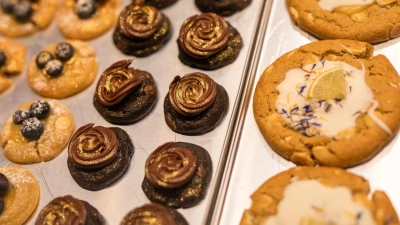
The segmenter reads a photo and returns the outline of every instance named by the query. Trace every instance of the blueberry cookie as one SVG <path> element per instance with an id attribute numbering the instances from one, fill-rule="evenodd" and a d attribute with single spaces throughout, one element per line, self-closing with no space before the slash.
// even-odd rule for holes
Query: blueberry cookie
<path id="1" fill-rule="evenodd" d="M 229 98 L 225 88 L 218 84 L 207 75 L 199 72 L 195 72 L 182 77 L 176 76 L 169 86 L 169 91 L 164 100 L 164 114 L 167 125 L 174 131 L 183 134 L 194 135 L 208 132 L 215 128 L 222 120 L 226 114 L 229 106 Z"/>
<path id="2" fill-rule="evenodd" d="M 57 20 L 58 26 L 64 36 L 70 39 L 88 40 L 100 36 L 109 30 L 117 22 L 117 15 L 116 11 L 120 5 L 120 0 L 64 0 L 57 14 Z"/>
<path id="3" fill-rule="evenodd" d="M 99 80 L 96 89 L 93 101 L 93 103 L 97 111 L 108 121 L 115 124 L 125 124 L 132 123 L 141 119 L 150 112 L 150 110 L 154 107 L 157 97 L 157 88 L 154 79 L 151 74 L 145 71 L 137 70 L 129 67 L 133 60 L 122 60 L 111 65 L 108 69 L 104 71 Z"/>
<path id="4" fill-rule="evenodd" d="M 298 165 L 316 165 L 342 167 L 350 167 L 361 163 L 373 157 L 395 134 L 400 124 L 400 78 L 395 69 L 386 57 L 382 55 L 373 56 L 374 47 L 368 43 L 351 40 L 325 40 L 305 45 L 282 56 L 266 69 L 258 81 L 254 95 L 253 108 L 255 120 L 262 134 L 272 149 L 282 156 Z"/>
<path id="5" fill-rule="evenodd" d="M 235 61 L 239 54 L 242 43 L 242 39 L 238 31 L 233 27 L 222 17 L 214 13 L 204 13 L 199 15 L 195 15 L 185 20 L 180 29 L 178 41 L 179 57 L 181 62 L 191 67 L 207 70 L 213 70 L 227 65 Z"/>
<path id="6" fill-rule="evenodd" d="M 396 0 L 355 0 L 346 4 L 342 1 L 316 0 L 285 0 L 291 17 L 296 25 L 319 38 L 324 39 L 350 39 L 374 43 L 385 41 L 400 36 L 400 19 L 399 15 L 400 11 L 400 3 Z"/>
<path id="7" fill-rule="evenodd" d="M 180 213 L 173 209 L 156 203 L 150 203 L 152 204 L 147 204 L 140 207 L 136 208 L 131 211 L 126 215 L 120 225 L 146 224 L 151 220 L 154 224 L 167 225 L 188 225 L 188 224 L 184 217 Z"/>
<path id="8" fill-rule="evenodd" d="M 59 155 L 68 142 L 74 128 L 74 121 L 72 115 L 67 108 L 57 101 L 48 99 L 31 101 L 20 106 L 15 113 L 8 118 L 0 134 L 0 143 L 4 150 L 4 154 L 10 161 L 23 164 L 36 163 L 43 161 L 48 161 Z"/>
<path id="9" fill-rule="evenodd" d="M 150 154 L 146 161 L 145 172 L 145 177 L 142 184 L 142 189 L 150 201 L 159 203 L 169 207 L 180 208 L 188 208 L 197 204 L 205 196 L 208 184 L 211 179 L 212 171 L 212 162 L 209 154 L 204 148 L 190 143 L 180 142 L 167 142 L 159 147 Z"/>
<path id="10" fill-rule="evenodd" d="M 28 73 L 28 82 L 32 89 L 39 94 L 45 97 L 54 98 L 64 98 L 76 94 L 89 86 L 94 80 L 97 74 L 98 68 L 97 59 L 97 55 L 94 49 L 85 42 L 77 40 L 70 40 L 51 45 L 36 55 L 29 64 Z"/>
<path id="11" fill-rule="evenodd" d="M 338 168 L 324 167 L 297 167 L 284 171 L 274 176 L 261 185 L 251 196 L 252 204 L 250 208 L 244 211 L 240 225 L 254 225 L 263 224 L 272 225 L 295 224 L 319 225 L 338 224 L 366 224 L 389 225 L 399 224 L 399 220 L 394 208 L 386 194 L 382 191 L 377 190 L 370 195 L 370 189 L 368 181 L 359 176 Z"/>
<path id="12" fill-rule="evenodd" d="M 127 55 L 131 55 L 139 57 L 147 56 L 159 50 L 169 39 L 171 35 L 171 25 L 169 19 L 156 8 L 155 7 L 134 2 L 124 8 L 119 17 L 118 24 L 113 34 L 113 41 L 117 48 Z"/>
<path id="13" fill-rule="evenodd" d="M 29 35 L 35 33 L 36 31 L 45 29 L 52 21 L 58 6 L 58 0 L 2 0 L 0 3 L 0 33 L 6 36 L 13 37 L 19 37 Z"/>
<path id="14" fill-rule="evenodd" d="M 23 70 L 25 61 L 26 53 L 26 47 L 22 43 L 16 42 L 10 39 L 6 38 L 0 38 L 0 94 L 7 89 L 12 85 L 12 81 L 6 76 L 20 74 Z"/>
<path id="15" fill-rule="evenodd" d="M 0 167 L 0 208 L 3 208 L 0 213 L 0 224 L 7 225 L 24 224 L 28 219 L 33 212 L 39 200 L 40 191 L 38 182 L 33 174 L 29 171 L 23 168 L 15 166 L 7 166 L 5 167 Z"/>
<path id="16" fill-rule="evenodd" d="M 212 12 L 222 16 L 229 16 L 235 13 L 236 12 L 241 10 L 250 4 L 251 0 L 195 0 L 195 3 L 198 8 L 203 12 Z"/>

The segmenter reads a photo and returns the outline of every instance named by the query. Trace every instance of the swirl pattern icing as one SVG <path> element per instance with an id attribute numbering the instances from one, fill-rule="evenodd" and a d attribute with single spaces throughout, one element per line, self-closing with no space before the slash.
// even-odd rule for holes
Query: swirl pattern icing
<path id="1" fill-rule="evenodd" d="M 152 6 L 131 4 L 126 7 L 121 13 L 119 19 L 119 27 L 124 35 L 132 39 L 136 39 L 141 40 L 146 39 L 152 36 L 162 25 L 163 17 L 159 10 Z"/>
<path id="2" fill-rule="evenodd" d="M 189 149 L 176 147 L 170 147 L 175 142 L 167 142 L 159 147 L 153 152 L 149 156 L 146 162 L 145 175 L 148 181 L 154 185 L 158 187 L 169 188 L 174 188 L 179 187 L 186 183 L 193 177 L 196 172 L 197 166 L 197 159 Z"/>
<path id="3" fill-rule="evenodd" d="M 132 62 L 132 60 L 122 60 L 111 65 L 101 76 L 96 88 L 96 94 L 98 99 L 101 104 L 107 107 L 114 106 L 118 104 L 129 94 L 140 86 L 142 82 L 142 79 L 140 75 L 140 71 L 138 71 L 128 67 Z"/>
<path id="4" fill-rule="evenodd" d="M 59 197 L 54 199 L 47 205 L 43 209 L 40 213 L 35 224 L 37 225 L 60 224 L 86 225 L 87 211 L 84 204 L 81 200 L 73 198 L 74 197 L 67 195 L 69 196 Z"/>
<path id="5" fill-rule="evenodd" d="M 90 123 L 78 129 L 72 137 L 68 147 L 68 155 L 70 160 L 77 166 L 83 168 L 97 168 L 102 167 L 108 164 L 113 161 L 116 156 L 119 144 L 114 131 L 111 130 L 111 129 L 100 126 L 93 127 L 94 124 Z"/>
<path id="6" fill-rule="evenodd" d="M 153 203 L 151 204 L 147 204 L 139 208 L 137 208 L 132 211 L 126 216 L 125 217 L 121 224 L 122 225 L 128 225 L 154 224 L 158 224 L 162 225 L 166 224 L 170 225 L 174 225 L 176 224 L 174 219 L 171 214 L 167 211 L 165 207 L 159 204 Z"/>
<path id="7" fill-rule="evenodd" d="M 230 34 L 230 30 L 228 24 L 224 18 L 214 13 L 205 13 L 193 16 L 186 20 L 181 27 L 178 41 L 180 46 L 184 51 L 186 53 L 192 57 L 197 58 L 206 58 L 221 51 L 227 46 Z"/>
<path id="8" fill-rule="evenodd" d="M 179 114 L 187 116 L 194 116 L 199 114 L 208 108 L 215 101 L 217 89 L 217 85 L 208 75 L 198 72 L 194 73 L 188 74 L 182 77 L 176 76 L 170 85 L 169 90 L 169 99 L 174 110 L 178 112 Z"/>

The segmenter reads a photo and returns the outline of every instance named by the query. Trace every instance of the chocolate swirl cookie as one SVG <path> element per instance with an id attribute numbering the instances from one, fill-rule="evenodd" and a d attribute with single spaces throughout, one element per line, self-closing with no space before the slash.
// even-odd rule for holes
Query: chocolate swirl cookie
<path id="1" fill-rule="evenodd" d="M 195 72 L 182 77 L 176 76 L 170 85 L 169 92 L 166 96 L 164 102 L 164 114 L 166 123 L 173 131 L 184 134 L 199 134 L 207 132 L 215 128 L 220 123 L 227 111 L 229 104 L 229 98 L 225 89 L 220 85 L 215 82 L 207 75 L 199 72 Z"/>
<path id="2" fill-rule="evenodd" d="M 77 224 L 84 225 L 101 225 L 105 224 L 103 217 L 96 208 L 95 208 L 87 202 L 73 197 L 69 195 L 62 197 L 58 197 L 54 199 L 42 209 L 36 221 L 35 225 L 48 225 L 52 224 L 57 225 Z"/>
<path id="3" fill-rule="evenodd" d="M 212 172 L 212 164 L 210 156 L 204 148 L 193 144 L 181 142 L 167 142 L 156 149 L 147 159 L 145 169 L 145 177 L 142 184 L 142 188 L 147 197 L 153 202 L 157 202 L 169 207 L 180 208 L 188 208 L 195 205 L 204 198 L 208 184 L 211 178 Z"/>
<path id="4" fill-rule="evenodd" d="M 97 85 L 96 91 L 94 95 L 93 103 L 98 112 L 109 122 L 117 124 L 125 124 L 132 123 L 139 120 L 149 113 L 154 106 L 157 98 L 157 88 L 154 79 L 151 74 L 145 71 L 136 70 L 128 67 L 131 64 L 132 60 L 122 60 L 111 65 L 101 76 Z"/>
<path id="5" fill-rule="evenodd" d="M 198 8 L 203 12 L 212 12 L 222 16 L 229 16 L 235 13 L 236 12 L 241 10 L 250 4 L 251 0 L 195 0 L 195 3 Z"/>
<path id="6" fill-rule="evenodd" d="M 92 190 L 100 190 L 107 186 L 119 178 L 127 168 L 133 155 L 134 151 L 129 135 L 124 130 L 115 127 L 107 128 L 99 126 L 93 127 L 94 124 L 88 124 L 78 129 L 72 137 L 68 147 L 68 157 L 67 164 L 71 175 L 78 185 L 85 189 Z"/>
<path id="7" fill-rule="evenodd" d="M 159 9 L 161 9 L 169 6 L 177 1 L 178 0 L 139 0 L 140 1 L 144 1 L 146 5 L 154 6 L 155 7 Z M 137 1 L 139 1 L 137 0 L 135 0 Z"/>
<path id="8" fill-rule="evenodd" d="M 165 206 L 155 203 L 150 203 L 152 204 L 147 204 L 135 209 L 131 211 L 126 215 L 121 223 L 121 225 L 149 224 L 149 221 L 151 221 L 151 224 L 170 225 L 186 225 L 188 224 L 184 217 L 180 213 L 175 210 L 171 208 L 163 207 Z"/>
<path id="9" fill-rule="evenodd" d="M 113 39 L 116 46 L 119 49 L 125 54 L 132 55 L 139 57 L 147 56 L 160 49 L 171 36 L 170 29 L 170 22 L 168 18 L 160 12 L 157 8 L 139 3 L 134 2 L 124 8 L 119 17 L 118 25 L 115 30 L 113 35 Z"/>
<path id="10" fill-rule="evenodd" d="M 237 58 L 242 44 L 242 39 L 238 31 L 234 28 L 223 18 L 214 13 L 204 13 L 199 15 L 195 15 L 185 20 L 181 27 L 178 40 L 179 58 L 184 64 L 196 68 L 208 70 L 213 70 L 231 63 Z"/>

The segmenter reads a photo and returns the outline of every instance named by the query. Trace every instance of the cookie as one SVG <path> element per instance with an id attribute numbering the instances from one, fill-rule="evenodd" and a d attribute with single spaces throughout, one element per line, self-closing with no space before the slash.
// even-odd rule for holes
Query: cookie
<path id="1" fill-rule="evenodd" d="M 35 56 L 29 64 L 28 73 L 28 83 L 35 92 L 45 97 L 52 98 L 64 98 L 76 94 L 89 86 L 94 80 L 97 74 L 98 68 L 97 59 L 97 55 L 94 49 L 88 44 L 82 41 L 76 40 L 67 40 L 49 46 Z"/>
<path id="2" fill-rule="evenodd" d="M 8 166 L 4 167 L 0 167 L 0 174 L 4 174 L 8 181 L 9 187 L 8 191 L 2 196 L 4 203 L 4 208 L 0 215 L 0 224 L 4 225 L 8 225 L 23 224 L 27 220 L 34 210 L 38 202 L 40 193 L 39 184 L 34 175 L 29 171 L 23 168 L 15 166 Z"/>
<path id="3" fill-rule="evenodd" d="M 99 80 L 96 89 L 93 101 L 95 107 L 102 117 L 111 123 L 118 124 L 127 124 L 132 123 L 141 119 L 149 113 L 154 106 L 157 99 L 157 87 L 151 74 L 145 71 L 136 70 L 132 68 L 128 68 L 132 61 L 133 60 L 122 60 L 111 65 L 108 69 L 104 71 Z"/>
<path id="4" fill-rule="evenodd" d="M 226 114 L 229 106 L 229 98 L 225 89 L 220 85 L 215 82 L 207 75 L 199 72 L 195 72 L 182 77 L 176 76 L 170 85 L 169 91 L 164 100 L 164 114 L 167 125 L 174 131 L 178 133 L 192 135 L 205 133 L 215 128 L 222 120 Z"/>
<path id="5" fill-rule="evenodd" d="M 169 207 L 180 208 L 188 208 L 194 206 L 205 197 L 208 184 L 210 182 L 212 173 L 212 162 L 209 154 L 204 148 L 190 143 L 180 142 L 167 142 L 159 147 L 151 153 L 146 161 L 145 172 L 145 177 L 142 183 L 142 189 L 150 201 L 159 203 Z"/>
<path id="6" fill-rule="evenodd" d="M 209 0 L 195 0 L 195 3 L 198 8 L 203 12 L 210 12 L 215 13 L 221 16 L 229 16 L 235 13 L 236 12 L 241 10 L 250 4 L 251 0 L 225 0 L 221 1 Z"/>
<path id="7" fill-rule="evenodd" d="M 188 225 L 188 224 L 184 217 L 180 213 L 173 209 L 168 207 L 168 208 L 156 203 L 151 203 L 142 206 L 131 211 L 126 215 L 121 223 L 121 225 L 143 224 L 147 224 L 151 220 L 154 224 L 167 225 Z"/>
<path id="8" fill-rule="evenodd" d="M 2 0 L 0 3 L 0 33 L 5 36 L 12 37 L 19 37 L 29 35 L 34 33 L 37 31 L 45 29 L 52 21 L 54 17 L 56 10 L 58 6 L 58 0 L 51 0 L 19 1 Z"/>
<path id="9" fill-rule="evenodd" d="M 350 39 L 374 43 L 385 41 L 400 36 L 400 31 L 399 27 L 400 23 L 400 17 L 398 16 L 400 12 L 400 3 L 395 0 L 381 1 L 375 1 L 371 0 L 363 1 L 355 1 L 350 5 L 343 5 L 344 2 L 323 0 L 286 0 L 287 8 L 292 19 L 297 26 L 321 39 Z"/>
<path id="10" fill-rule="evenodd" d="M 361 163 L 369 159 L 382 149 L 382 146 L 390 140 L 398 129 L 400 121 L 400 90 L 398 86 L 400 82 L 399 75 L 386 57 L 382 55 L 373 56 L 373 47 L 368 43 L 350 40 L 326 40 L 308 44 L 283 55 L 265 70 L 257 84 L 254 96 L 253 107 L 254 116 L 261 133 L 273 150 L 282 156 L 298 165 L 316 165 L 342 167 L 350 167 Z"/>
<path id="11" fill-rule="evenodd" d="M 113 39 L 114 43 L 119 50 L 126 54 L 141 57 L 147 56 L 157 51 L 170 39 L 171 33 L 171 25 L 169 19 L 156 8 L 152 6 L 140 4 L 134 2 L 124 8 L 119 17 L 118 24 L 113 34 Z"/>
<path id="12" fill-rule="evenodd" d="M 64 0 L 57 14 L 57 23 L 60 30 L 64 36 L 70 39 L 89 40 L 97 37 L 108 31 L 117 21 L 117 14 L 116 12 L 120 5 L 120 0 Z"/>
<path id="13" fill-rule="evenodd" d="M 67 195 L 62 197 L 58 197 L 54 199 L 45 206 L 40 212 L 35 224 L 38 225 L 47 225 L 51 224 L 64 225 L 71 224 L 94 225 L 102 225 L 106 224 L 105 220 L 98 210 L 87 202 L 73 197 L 71 195 Z"/>
<path id="14" fill-rule="evenodd" d="M 177 1 L 178 0 L 133 0 L 131 1 L 135 4 L 143 4 L 155 7 L 155 8 L 160 9 L 165 8 L 171 5 Z"/>
<path id="15" fill-rule="evenodd" d="M 12 85 L 12 81 L 6 76 L 20 74 L 23 70 L 25 61 L 26 53 L 26 47 L 22 43 L 16 42 L 10 39 L 6 38 L 0 38 L 0 94 L 7 89 Z"/>
<path id="16" fill-rule="evenodd" d="M 78 185 L 87 190 L 99 190 L 104 188 L 115 181 L 122 176 L 124 172 L 128 167 L 134 153 L 134 149 L 130 137 L 125 131 L 120 128 L 114 127 L 108 128 L 100 126 L 93 127 L 94 124 L 88 124 L 78 129 L 72 137 L 68 147 L 68 157 L 67 164 L 71 175 Z"/>
<path id="17" fill-rule="evenodd" d="M 20 110 L 26 110 L 32 114 L 31 106 L 40 102 L 44 102 L 48 103 L 48 108 L 47 115 L 43 118 L 37 118 L 41 116 L 33 116 L 29 118 L 23 118 L 21 115 L 16 117 L 25 119 L 29 121 L 36 119 L 34 123 L 27 123 L 28 127 L 35 128 L 37 124 L 42 124 L 42 132 L 37 140 L 33 140 L 24 136 L 21 131 L 21 127 L 25 124 L 20 120 L 22 124 L 16 123 L 14 118 L 16 113 L 7 119 L 0 134 L 0 143 L 4 150 L 4 154 L 10 161 L 23 164 L 36 163 L 44 161 L 48 161 L 59 155 L 68 142 L 74 128 L 74 120 L 72 115 L 68 109 L 56 100 L 48 99 L 36 101 L 30 101 L 18 107 L 17 112 Z M 35 130 L 31 129 L 26 129 L 27 133 L 31 135 L 35 135 Z"/>
<path id="18" fill-rule="evenodd" d="M 364 178 L 339 168 L 321 167 L 297 167 L 284 171 L 274 176 L 261 185 L 251 196 L 252 204 L 250 208 L 244 211 L 240 225 L 273 224 L 374 224 L 380 225 L 399 224 L 399 219 L 387 195 L 382 191 L 377 190 L 373 192 L 371 198 L 369 183 Z"/>

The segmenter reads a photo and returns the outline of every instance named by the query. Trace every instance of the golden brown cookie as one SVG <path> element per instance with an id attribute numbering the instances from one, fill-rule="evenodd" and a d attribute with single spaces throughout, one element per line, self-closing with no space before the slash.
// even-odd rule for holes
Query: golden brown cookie
<path id="1" fill-rule="evenodd" d="M 64 36 L 71 39 L 75 39 L 86 40 L 91 39 L 97 37 L 101 35 L 110 29 L 115 23 L 117 19 L 116 11 L 120 4 L 120 0 L 107 0 L 102 3 L 96 1 L 96 11 L 91 15 L 86 18 L 80 18 L 76 10 L 76 0 L 64 0 L 57 14 L 57 22 L 60 29 Z"/>
<path id="2" fill-rule="evenodd" d="M 4 174 L 7 178 L 9 183 L 9 189 L 7 193 L 3 196 L 4 202 L 4 211 L 0 215 L 0 224 L 5 225 L 15 225 L 24 224 L 24 223 L 35 209 L 38 202 L 39 198 L 40 191 L 38 182 L 32 173 L 25 169 L 15 166 L 8 166 L 6 167 L 0 167 L 0 173 Z"/>
<path id="3" fill-rule="evenodd" d="M 6 12 L 3 7 L 0 7 L 0 33 L 6 36 L 13 37 L 19 37 L 32 34 L 39 30 L 43 30 L 51 23 L 53 19 L 58 6 L 58 0 L 39 0 L 35 1 L 29 1 L 33 10 L 31 16 L 27 19 L 22 21 L 18 21 L 12 12 Z"/>
<path id="4" fill-rule="evenodd" d="M 364 41 L 371 43 L 375 43 L 385 41 L 400 36 L 400 2 L 396 0 L 376 0 L 378 1 L 369 0 L 360 2 L 373 2 L 370 4 L 361 6 L 359 5 L 346 6 L 330 7 L 321 6 L 327 10 L 320 8 L 320 2 L 328 2 L 330 1 L 308 0 L 285 0 L 291 17 L 296 25 L 305 30 L 322 39 L 350 39 Z M 335 4 L 335 1 L 330 2 Z"/>
<path id="5" fill-rule="evenodd" d="M 74 119 L 68 109 L 56 100 L 48 99 L 43 100 L 49 104 L 50 111 L 47 116 L 39 121 L 43 122 L 44 129 L 39 139 L 35 140 L 31 140 L 24 137 L 21 133 L 21 124 L 14 123 L 13 116 L 12 114 L 5 123 L 0 135 L 0 143 L 4 150 L 4 155 L 12 162 L 25 164 L 36 163 L 43 161 L 48 161 L 59 155 L 68 142 L 74 128 Z M 35 101 L 31 101 L 21 105 L 18 109 L 25 109 L 29 110 L 30 106 Z"/>
<path id="6" fill-rule="evenodd" d="M 25 61 L 26 53 L 26 47 L 22 43 L 16 42 L 10 39 L 6 38 L 0 38 L 0 55 L 4 53 L 5 59 L 4 65 L 1 61 L 0 64 L 0 93 L 7 89 L 12 85 L 12 81 L 7 78 L 8 75 L 15 75 L 20 74 L 23 70 Z"/>
<path id="7" fill-rule="evenodd" d="M 262 134 L 272 149 L 285 158 L 299 165 L 317 165 L 343 167 L 354 166 L 367 160 L 377 153 L 398 129 L 400 121 L 400 82 L 399 75 L 386 57 L 382 55 L 373 56 L 373 48 L 369 43 L 349 40 L 326 40 L 308 44 L 283 55 L 265 70 L 257 84 L 254 96 L 253 109 L 256 122 Z M 319 92 L 329 95 L 338 91 L 339 95 L 324 99 L 313 95 Z M 326 84 L 329 77 L 339 76 Z M 290 81 L 294 82 L 288 85 Z"/>
<path id="8" fill-rule="evenodd" d="M 291 224 L 314 225 L 341 224 L 366 224 L 389 225 L 399 224 L 399 220 L 395 210 L 386 194 L 382 191 L 377 190 L 372 193 L 372 197 L 369 197 L 370 188 L 367 180 L 359 176 L 338 168 L 324 167 L 296 167 L 280 173 L 271 178 L 261 185 L 251 196 L 252 202 L 250 209 L 245 210 L 241 220 L 241 225 L 272 224 Z M 289 220 L 294 219 L 302 222 L 298 223 Z M 331 223 L 328 223 L 329 218 Z"/>
<path id="9" fill-rule="evenodd" d="M 63 69 L 61 74 L 57 76 L 49 76 L 44 68 L 39 68 L 36 62 L 37 54 L 30 62 L 28 70 L 28 80 L 29 84 L 34 91 L 43 96 L 51 98 L 64 98 L 80 92 L 91 84 L 94 80 L 97 74 L 98 68 L 97 59 L 97 55 L 94 49 L 90 45 L 85 42 L 77 40 L 68 40 L 62 43 L 68 43 L 73 46 L 74 50 L 73 56 L 67 61 L 63 62 Z M 60 43 L 56 43 L 44 49 L 50 53 L 55 57 L 55 52 L 56 46 Z"/>

